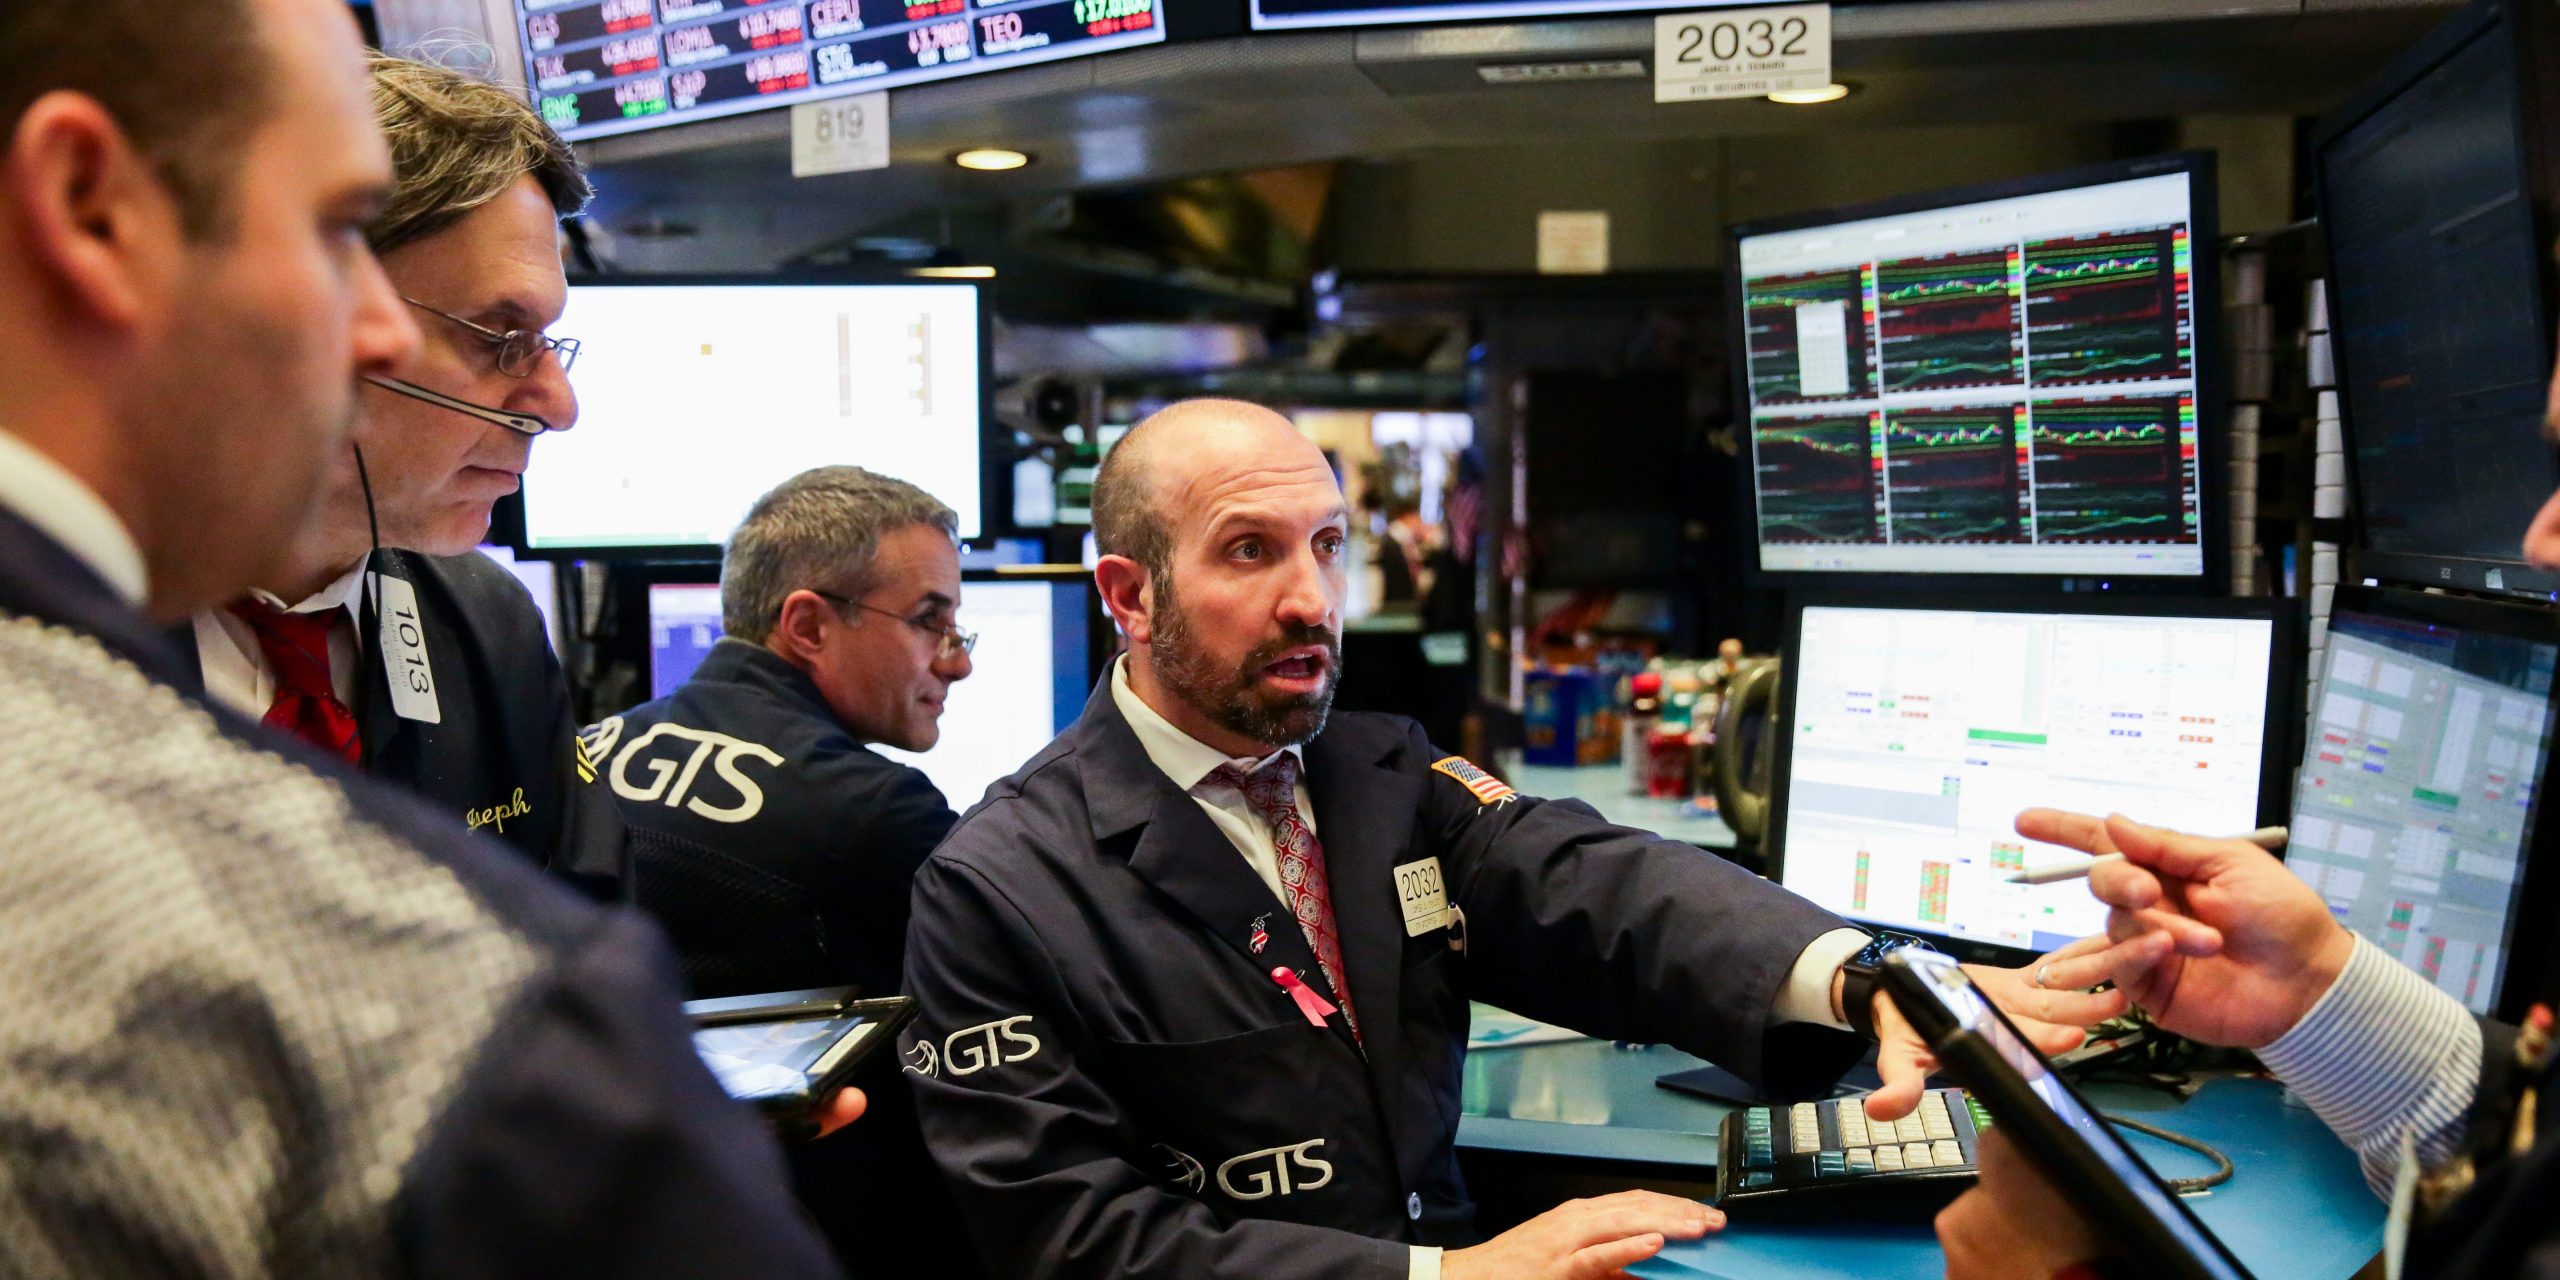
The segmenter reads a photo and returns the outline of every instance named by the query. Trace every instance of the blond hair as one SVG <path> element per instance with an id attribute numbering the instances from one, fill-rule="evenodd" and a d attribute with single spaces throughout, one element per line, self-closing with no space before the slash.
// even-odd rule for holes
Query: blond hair
<path id="1" fill-rule="evenodd" d="M 581 213 L 594 194 L 583 165 L 566 143 L 524 100 L 472 75 L 432 63 L 377 53 L 370 57 L 371 89 L 377 119 L 389 142 L 394 159 L 395 187 L 388 204 L 367 228 L 367 240 L 378 255 L 439 233 L 529 176 L 536 180 L 560 217 Z"/>

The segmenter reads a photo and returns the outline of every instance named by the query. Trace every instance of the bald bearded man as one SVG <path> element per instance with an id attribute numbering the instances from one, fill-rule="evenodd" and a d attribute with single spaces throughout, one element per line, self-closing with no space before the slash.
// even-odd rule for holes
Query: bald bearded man
<path id="1" fill-rule="evenodd" d="M 1869 940 L 1819 908 L 1694 847 L 1607 824 L 1584 805 L 1523 797 L 1469 762 L 1433 747 L 1410 719 L 1329 710 L 1339 666 L 1347 517 L 1340 487 L 1321 453 L 1277 413 L 1235 401 L 1192 401 L 1150 417 L 1118 445 L 1095 483 L 1099 589 L 1131 646 L 1077 723 L 961 821 L 918 876 L 906 971 L 924 1011 L 903 1045 L 927 1136 L 995 1273 L 1029 1277 L 1602 1277 L 1721 1220 L 1703 1205 L 1640 1191 L 1573 1202 L 1480 1244 L 1454 1152 L 1470 997 L 1603 1037 L 1670 1043 L 1799 1097 L 1823 1087 L 1882 1033 L 1880 1118 L 1917 1105 L 1925 1062 L 1921 1044 L 1862 991 L 1846 964 Z M 2121 999 L 2035 990 L 2010 970 L 1976 974 L 2022 1016 L 2084 1023 L 2121 1009 Z M 2033 1021 L 2048 1047 L 2077 1043 L 2076 1030 Z M 2104 961 L 2086 957 L 2056 962 L 2057 986 Z"/>

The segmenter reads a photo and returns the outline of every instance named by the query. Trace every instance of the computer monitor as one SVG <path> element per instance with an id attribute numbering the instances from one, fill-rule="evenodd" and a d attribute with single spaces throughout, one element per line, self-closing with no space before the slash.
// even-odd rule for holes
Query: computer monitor
<path id="1" fill-rule="evenodd" d="M 957 809 L 978 801 L 990 784 L 1014 772 L 1081 714 L 1095 676 L 1097 601 L 1088 575 L 1043 567 L 1036 569 L 965 572 L 958 624 L 978 634 L 970 677 L 952 686 L 940 722 L 940 740 L 921 754 L 877 745 L 875 751 L 923 771 Z M 661 582 L 649 585 L 652 697 L 665 697 L 690 677 L 722 633 L 718 586 Z"/>
<path id="2" fill-rule="evenodd" d="M 560 623 L 556 564 L 549 561 L 521 559 L 508 547 L 484 543 L 478 550 L 503 566 L 524 585 L 542 616 L 547 637 L 555 654 L 563 652 L 565 633 Z"/>
<path id="3" fill-rule="evenodd" d="M 2522 563 L 2520 531 L 2560 481 L 2560 459 L 2540 435 L 2553 354 L 2551 245 L 2560 221 L 2560 167 L 2548 160 L 2560 109 L 2560 43 L 2546 5 L 2474 3 L 2397 61 L 2371 86 L 2315 129 L 2309 152 L 2327 255 L 2329 324 L 2351 470 L 2350 485 L 2365 574 L 2421 584 L 2545 592 L 2560 590 L 2560 576 Z"/>
<path id="4" fill-rule="evenodd" d="M 648 586 L 648 621 L 650 641 L 650 682 L 652 699 L 666 697 L 689 678 L 723 633 L 720 589 L 716 584 L 660 583 Z"/>
<path id="5" fill-rule="evenodd" d="M 2539 797 L 2550 779 L 2554 670 L 2560 663 L 2560 620 L 2546 607 L 2468 601 L 2404 590 L 2344 587 L 2334 601 L 2321 677 L 2295 792 L 2288 863 L 2341 920 L 2478 1013 L 2514 1014 L 2533 996 L 2545 947 L 2515 929 L 2527 889 L 2550 892 L 2528 878 L 2553 841 L 2537 822 Z"/>
<path id="6" fill-rule="evenodd" d="M 978 633 L 971 677 L 951 687 L 940 723 L 940 739 L 932 750 L 918 754 L 879 746 L 880 754 L 921 769 L 956 808 L 966 810 L 995 782 L 1015 772 L 1081 714 L 1093 684 L 1091 637 L 1097 602 L 1089 577 L 1080 574 L 1018 579 L 973 580 L 964 584 L 960 624 Z"/>
<path id="7" fill-rule="evenodd" d="M 556 331 L 583 343 L 573 377 L 582 408 L 576 430 L 543 436 L 523 488 L 523 550 L 541 556 L 714 556 L 757 497 L 806 468 L 851 463 L 916 484 L 953 508 L 964 539 L 981 533 L 986 489 L 981 462 L 988 344 L 985 293 L 971 282 L 848 283 L 809 279 L 634 279 L 575 281 Z"/>
<path id="8" fill-rule="evenodd" d="M 1906 608 L 1809 600 L 1790 612 L 1768 845 L 1782 884 L 1853 921 L 1931 936 L 1959 953 L 2012 960 L 2103 929 L 2105 914 L 2082 881 L 2038 886 L 2008 884 L 2010 874 L 2072 856 L 2028 844 L 2012 826 L 2020 810 L 2041 805 L 2101 814 L 2119 812 L 2192 831 L 2235 835 L 2278 820 L 2290 747 L 2291 621 L 2274 600 L 2096 599 L 2033 605 L 1944 597 Z"/>
<path id="9" fill-rule="evenodd" d="M 2222 555 L 2218 371 L 2209 329 L 2215 306 L 2212 157 L 2187 153 L 1732 227 L 1732 359 L 1749 429 L 1748 496 L 1757 517 L 1758 568 L 1778 574 L 1871 575 L 1907 586 L 1915 575 L 2115 580 L 2197 589 Z"/>

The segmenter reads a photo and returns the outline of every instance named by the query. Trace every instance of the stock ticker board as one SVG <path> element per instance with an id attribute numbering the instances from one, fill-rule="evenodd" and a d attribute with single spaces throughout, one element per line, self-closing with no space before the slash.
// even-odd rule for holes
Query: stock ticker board
<path id="1" fill-rule="evenodd" d="M 513 0 L 532 98 L 547 122 L 573 141 L 1158 42 L 1165 36 L 1155 0 L 925 0 Z"/>

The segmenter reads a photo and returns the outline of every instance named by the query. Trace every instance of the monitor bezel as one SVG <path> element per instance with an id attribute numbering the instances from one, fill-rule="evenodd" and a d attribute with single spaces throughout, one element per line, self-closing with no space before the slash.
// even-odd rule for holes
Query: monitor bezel
<path id="1" fill-rule="evenodd" d="M 2273 597 L 2179 597 L 2109 593 L 2038 598 L 1946 591 L 1881 596 L 1864 591 L 1805 591 L 1790 594 L 1781 651 L 1782 671 L 1777 742 L 1773 752 L 1766 848 L 1769 879 L 1784 886 L 1787 853 L 1786 836 L 1797 708 L 1803 615 L 1808 608 L 1878 609 L 1907 612 L 1942 611 L 2112 617 L 2193 618 L 2269 622 L 2269 667 L 2259 768 L 2256 825 L 2263 827 L 2282 822 L 2292 800 L 2293 765 L 2299 759 L 2303 677 L 2296 601 Z M 1894 931 L 1925 937 L 1938 949 L 1970 962 L 2017 965 L 2035 956 L 2034 950 L 1894 926 Z M 1854 920 L 1862 929 L 1889 927 Z"/>
<path id="2" fill-rule="evenodd" d="M 2507 958 L 2491 1013 L 2501 1019 L 2518 1022 L 2546 988 L 2560 954 L 2548 930 L 2523 931 L 2520 921 L 2547 918 L 2560 903 L 2560 832 L 2542 824 L 2542 801 L 2560 781 L 2560 678 L 2555 678 L 2553 691 L 2546 698 L 2546 733 L 2550 740 L 2528 815 L 2524 847 L 2518 852 L 2524 870 L 2509 911 Z M 2549 607 L 2508 599 L 2456 596 L 2406 587 L 2371 584 L 2340 586 L 2333 599 L 2330 626 L 2339 612 L 2359 613 L 2389 621 L 2446 626 L 2527 642 L 2560 644 L 2560 613 Z M 2288 791 L 2288 821 L 2293 797 Z"/>
<path id="3" fill-rule="evenodd" d="M 2395 58 L 2335 110 L 2319 119 L 2309 131 L 2304 155 L 2316 210 L 2333 206 L 2328 156 L 2346 135 L 2401 98 L 2420 81 L 2482 37 L 2494 37 L 2503 26 L 2514 85 L 2514 140 L 2526 182 L 2523 194 L 2538 244 L 2548 245 L 2560 223 L 2560 167 L 2543 161 L 2555 139 L 2542 121 L 2560 119 L 2560 76 L 2540 72 L 2532 52 L 2554 46 L 2554 25 L 2525 6 L 2501 0 L 2473 0 Z M 2379 579 L 2415 585 L 2554 597 L 2560 590 L 2560 572 L 2533 566 L 2522 558 L 2522 527 L 2517 528 L 2513 557 L 2418 551 L 2382 551 L 2371 549 L 2361 463 L 2354 446 L 2354 408 L 2346 402 L 2353 358 L 2336 336 L 2343 313 L 2339 291 L 2331 287 L 2327 297 L 2331 357 L 2339 403 L 2350 504 L 2348 517 L 2359 571 Z M 2551 352 L 2560 310 L 2560 284 L 2551 253 L 2534 254 L 2541 297 L 2540 350 Z M 2337 256 L 2324 222 L 2318 248 L 2324 281 L 2337 280 Z M 2556 488 L 2560 486 L 2560 464 L 2552 468 Z"/>
<path id="4" fill-rule="evenodd" d="M 1725 229 L 1727 355 L 1738 456 L 1739 500 L 1753 527 L 1748 574 L 1764 585 L 1794 589 L 1853 588 L 1897 593 L 1939 591 L 2107 591 L 2192 597 L 2222 594 L 2229 587 L 2228 372 L 2223 366 L 2217 172 L 2214 152 L 2185 150 L 1732 224 Z M 1749 337 L 1741 254 L 1743 240 L 1758 236 L 2174 174 L 2185 173 L 2190 185 L 2190 278 L 2198 436 L 2200 570 L 2193 574 L 2125 575 L 1905 570 L 1815 570 L 1766 568 L 1763 563 L 1748 356 Z"/>
<path id="5" fill-rule="evenodd" d="M 995 425 L 992 403 L 993 280 L 921 278 L 902 272 L 805 270 L 781 273 L 571 274 L 568 279 L 570 290 L 660 286 L 798 288 L 817 286 L 876 287 L 881 286 L 967 288 L 975 295 L 977 358 L 976 378 L 977 400 L 979 532 L 967 544 L 981 547 L 1005 532 L 1010 520 L 998 520 L 999 506 L 1009 515 L 1010 493 L 996 482 L 995 472 L 1011 470 L 992 465 L 1004 442 Z M 622 562 L 719 561 L 725 547 L 720 543 L 568 545 L 533 548 L 524 496 L 542 472 L 538 458 L 511 496 L 513 511 L 504 528 L 494 519 L 489 541 L 504 541 L 520 558 Z M 778 485 L 790 477 L 776 474 L 770 483 Z"/>

